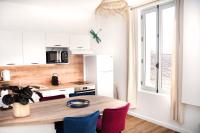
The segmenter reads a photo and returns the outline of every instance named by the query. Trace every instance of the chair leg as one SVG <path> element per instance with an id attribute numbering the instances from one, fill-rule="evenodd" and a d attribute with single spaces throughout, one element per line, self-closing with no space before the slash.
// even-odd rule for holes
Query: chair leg
<path id="1" fill-rule="evenodd" d="M 96 133 L 101 133 L 101 131 L 100 130 L 96 130 Z"/>
<path id="2" fill-rule="evenodd" d="M 56 133 L 63 133 L 64 132 L 63 129 L 63 123 L 64 125 L 63 121 L 58 121 L 60 122 L 56 122 L 54 123 L 55 127 Z"/>

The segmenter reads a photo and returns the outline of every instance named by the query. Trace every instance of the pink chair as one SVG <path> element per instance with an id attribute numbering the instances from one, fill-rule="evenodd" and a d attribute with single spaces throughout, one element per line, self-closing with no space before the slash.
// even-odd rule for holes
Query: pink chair
<path id="1" fill-rule="evenodd" d="M 125 124 L 126 116 L 130 105 L 128 102 L 128 104 L 122 107 L 114 109 L 105 109 L 103 112 L 103 116 L 100 117 L 97 123 L 97 133 L 119 133 L 125 129 Z"/>
<path id="2" fill-rule="evenodd" d="M 39 101 L 41 102 L 44 101 L 53 100 L 58 99 L 65 98 L 65 97 L 64 93 L 63 95 L 58 95 L 45 97 L 40 97 Z"/>

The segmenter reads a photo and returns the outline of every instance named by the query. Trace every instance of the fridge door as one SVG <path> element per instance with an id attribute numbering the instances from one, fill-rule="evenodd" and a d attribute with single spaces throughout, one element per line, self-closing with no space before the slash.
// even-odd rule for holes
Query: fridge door
<path id="1" fill-rule="evenodd" d="M 109 55 L 98 55 L 97 58 L 97 71 L 113 71 L 113 57 Z"/>
<path id="2" fill-rule="evenodd" d="M 105 72 L 100 72 L 98 73 L 97 84 L 97 95 L 110 97 L 113 98 L 114 98 L 114 94 L 113 81 L 113 71 L 107 71 Z"/>

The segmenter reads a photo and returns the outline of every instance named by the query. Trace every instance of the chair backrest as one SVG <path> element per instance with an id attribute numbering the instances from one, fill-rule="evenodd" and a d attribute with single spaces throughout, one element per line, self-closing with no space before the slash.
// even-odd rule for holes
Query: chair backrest
<path id="1" fill-rule="evenodd" d="M 114 109 L 106 109 L 103 111 L 102 126 L 102 133 L 118 133 L 125 129 L 125 124 L 126 116 L 130 105 L 128 102 L 128 104 L 122 107 Z"/>
<path id="2" fill-rule="evenodd" d="M 70 93 L 69 96 L 70 97 L 80 96 L 89 95 L 95 95 L 95 90 L 89 90 L 85 91 L 78 91 L 74 93 Z"/>
<path id="3" fill-rule="evenodd" d="M 58 95 L 45 97 L 41 97 L 39 100 L 40 102 L 45 101 L 58 99 L 65 98 L 65 97 L 64 93 L 63 95 Z"/>
<path id="4" fill-rule="evenodd" d="M 96 133 L 96 126 L 99 115 L 99 111 L 97 111 L 87 116 L 81 117 L 68 117 L 64 118 L 64 133 Z"/>

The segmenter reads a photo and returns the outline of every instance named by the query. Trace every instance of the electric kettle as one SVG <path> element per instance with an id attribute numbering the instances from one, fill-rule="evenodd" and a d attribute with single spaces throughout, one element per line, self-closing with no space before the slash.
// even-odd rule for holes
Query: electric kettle
<path id="1" fill-rule="evenodd" d="M 3 81 L 10 81 L 10 71 L 8 70 L 3 70 L 1 73 L 1 77 Z"/>

